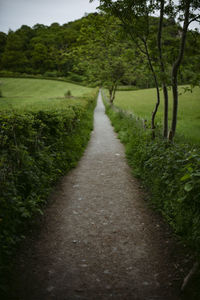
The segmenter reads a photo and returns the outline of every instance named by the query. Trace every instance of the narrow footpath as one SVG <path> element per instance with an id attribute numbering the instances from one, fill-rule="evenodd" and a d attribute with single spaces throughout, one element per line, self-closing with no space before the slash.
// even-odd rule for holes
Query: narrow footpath
<path id="1" fill-rule="evenodd" d="M 180 277 L 178 264 L 174 253 L 176 248 L 168 230 L 157 215 L 149 208 L 144 200 L 145 196 L 139 183 L 132 177 L 130 169 L 125 159 L 124 148 L 118 139 L 106 115 L 100 93 L 94 116 L 94 130 L 91 135 L 91 139 L 85 152 L 77 167 L 70 172 L 58 185 L 51 198 L 51 205 L 47 208 L 43 226 L 40 231 L 39 236 L 18 260 L 18 274 L 12 288 L 14 295 L 12 299 L 26 300 L 74 300 L 78 299 L 97 300 L 101 299 L 128 300 L 179 300 Z"/>

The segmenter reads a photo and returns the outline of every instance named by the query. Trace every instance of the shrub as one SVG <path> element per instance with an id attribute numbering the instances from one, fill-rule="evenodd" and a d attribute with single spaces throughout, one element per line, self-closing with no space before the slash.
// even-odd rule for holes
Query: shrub
<path id="1" fill-rule="evenodd" d="M 74 73 L 69 73 L 68 77 L 66 78 L 74 82 L 80 83 L 84 81 L 84 77 L 78 74 Z"/>
<path id="2" fill-rule="evenodd" d="M 181 236 L 184 241 L 198 253 L 200 249 L 200 154 L 199 149 L 193 149 L 188 145 L 173 144 L 158 138 L 152 142 L 151 137 L 151 130 L 144 130 L 140 124 L 132 117 L 112 110 L 106 105 L 108 114 L 122 142 L 125 144 L 127 157 L 134 174 L 143 180 L 151 193 L 151 202 L 164 216 L 173 228 L 175 232 Z"/>
<path id="3" fill-rule="evenodd" d="M 44 77 L 53 77 L 54 78 L 63 76 L 62 75 L 62 73 L 57 71 L 48 71 L 44 73 Z"/>
<path id="4" fill-rule="evenodd" d="M 96 95 L 74 100 L 73 103 L 67 102 L 66 106 L 54 111 L 50 109 L 43 111 L 33 111 L 21 113 L 4 113 L 0 114 L 0 138 L 1 142 L 0 149 L 0 252 L 0 263 L 4 262 L 9 258 L 18 242 L 23 238 L 24 230 L 29 222 L 36 215 L 42 213 L 42 209 L 46 202 L 51 187 L 61 175 L 65 174 L 70 169 L 75 166 L 83 151 L 89 138 L 92 127 L 93 111 Z"/>
<path id="5" fill-rule="evenodd" d="M 65 93 L 64 97 L 65 95 L 65 98 L 71 98 L 72 96 L 71 91 L 69 90 Z"/>

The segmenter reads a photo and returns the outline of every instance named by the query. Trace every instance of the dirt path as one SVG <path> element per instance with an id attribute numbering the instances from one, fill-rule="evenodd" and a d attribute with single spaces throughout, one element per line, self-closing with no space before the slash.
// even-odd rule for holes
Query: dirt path
<path id="1" fill-rule="evenodd" d="M 99 94 L 94 120 L 94 130 L 87 149 L 77 168 L 71 171 L 61 182 L 52 196 L 54 202 L 47 210 L 44 225 L 37 239 L 22 258 L 19 258 L 19 274 L 17 283 L 18 287 L 13 289 L 16 299 L 25 300 L 23 299 L 46 300 L 54 299 L 58 300 L 93 299 L 154 300 L 152 299 L 167 300 L 179 299 L 178 294 L 179 275 L 174 255 L 173 241 L 169 237 L 169 232 L 163 229 L 163 225 L 143 200 L 144 196 L 138 183 L 133 178 L 125 159 L 124 148 L 117 138 L 104 111 L 104 107 Z"/>

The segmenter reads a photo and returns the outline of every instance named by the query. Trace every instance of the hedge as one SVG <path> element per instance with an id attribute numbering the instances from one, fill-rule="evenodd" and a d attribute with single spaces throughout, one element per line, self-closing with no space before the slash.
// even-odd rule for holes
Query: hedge
<path id="1" fill-rule="evenodd" d="M 174 144 L 160 138 L 151 141 L 151 129 L 144 129 L 141 123 L 134 118 L 122 112 L 115 111 L 106 103 L 106 110 L 121 140 L 125 145 L 127 158 L 129 163 L 133 170 L 133 174 L 141 179 L 150 192 L 150 200 L 154 207 L 162 213 L 174 230 L 188 246 L 196 252 L 198 257 L 200 251 L 200 153 L 199 149 L 192 149 L 191 146 L 184 144 Z"/>
<path id="2" fill-rule="evenodd" d="M 96 93 L 90 96 L 69 101 L 66 101 L 66 106 L 59 108 L 55 111 L 50 108 L 44 111 L 28 111 L 20 113 L 10 112 L 0 114 L 0 138 L 1 142 L 0 147 L 0 264 L 4 265 L 6 260 L 10 257 L 19 241 L 24 238 L 23 234 L 30 220 L 34 220 L 37 214 L 41 214 L 52 186 L 58 179 L 61 176 L 74 167 L 82 154 L 89 139 L 93 124 L 93 110 L 95 105 Z"/>

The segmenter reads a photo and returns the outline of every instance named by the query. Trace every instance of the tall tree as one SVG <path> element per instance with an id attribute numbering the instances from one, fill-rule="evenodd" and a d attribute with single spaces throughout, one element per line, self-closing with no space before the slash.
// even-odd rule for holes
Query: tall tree
<path id="1" fill-rule="evenodd" d="M 1 62 L 2 56 L 6 46 L 7 36 L 4 32 L 0 32 L 0 65 L 1 67 Z"/>
<path id="2" fill-rule="evenodd" d="M 160 64 L 161 78 L 163 90 L 164 100 L 164 119 L 163 134 L 164 138 L 167 138 L 168 134 L 168 91 L 166 81 L 166 76 L 165 65 L 163 57 L 162 44 L 162 38 L 163 22 L 164 18 L 165 0 L 160 0 L 160 8 L 159 6 L 160 12 L 159 23 L 157 37 L 157 42 L 159 57 Z"/>
<path id="3" fill-rule="evenodd" d="M 200 21 L 200 13 L 199 15 L 200 7 L 200 2 L 197 0 L 180 0 L 178 6 L 175 6 L 174 2 L 174 7 L 176 7 L 178 15 L 179 13 L 179 21 L 183 21 L 183 26 L 182 26 L 180 42 L 179 51 L 178 55 L 172 67 L 172 80 L 173 102 L 173 108 L 172 119 L 171 128 L 169 134 L 169 140 L 171 140 L 172 141 L 175 135 L 176 131 L 177 122 L 178 104 L 178 72 L 183 59 L 185 49 L 187 33 L 189 24 L 194 21 Z"/>
<path id="4" fill-rule="evenodd" d="M 118 17 L 122 23 L 125 31 L 129 33 L 137 44 L 139 49 L 146 54 L 149 64 L 151 70 L 154 78 L 157 91 L 157 102 L 152 117 L 152 128 L 154 128 L 154 119 L 160 100 L 158 78 L 153 65 L 148 46 L 149 26 L 149 17 L 154 11 L 156 9 L 160 11 L 159 22 L 157 33 L 157 42 L 159 66 L 160 66 L 159 77 L 162 83 L 165 103 L 164 116 L 164 137 L 167 137 L 168 129 L 168 103 L 167 80 L 166 70 L 165 66 L 167 63 L 168 58 L 164 60 L 163 52 L 162 35 L 163 31 L 164 19 L 165 14 L 183 23 L 182 29 L 180 25 L 178 34 L 181 34 L 180 43 L 178 49 L 178 53 L 172 66 L 171 77 L 171 82 L 173 94 L 173 108 L 171 128 L 169 134 L 168 133 L 169 140 L 173 140 L 176 130 L 178 106 L 178 73 L 182 62 L 185 49 L 186 39 L 189 24 L 193 21 L 200 21 L 200 16 L 199 12 L 200 8 L 200 0 L 179 0 L 178 5 L 175 3 L 178 1 L 168 0 L 153 0 L 149 1 L 141 0 L 99 0 L 101 9 Z M 143 50 L 138 42 L 138 39 L 142 42 L 144 48 Z M 177 48 L 171 48 L 171 52 L 175 53 Z"/>
<path id="5" fill-rule="evenodd" d="M 79 61 L 78 68 L 83 70 L 90 81 L 95 82 L 108 88 L 111 104 L 114 102 L 117 86 L 127 73 L 130 68 L 126 58 L 127 44 L 120 36 L 119 27 L 115 18 L 111 17 L 106 17 L 103 15 L 97 15 L 93 14 L 88 18 L 85 21 L 81 29 L 81 34 L 78 41 L 79 41 L 80 45 L 74 53 L 77 60 Z"/>
<path id="6" fill-rule="evenodd" d="M 144 54 L 148 62 L 148 64 L 153 76 L 156 89 L 157 97 L 155 107 L 152 113 L 151 124 L 153 137 L 155 137 L 154 129 L 156 128 L 155 123 L 155 119 L 158 108 L 160 104 L 160 96 L 158 76 L 157 76 L 149 48 L 148 43 L 150 35 L 150 16 L 155 8 L 154 1 L 140 0 L 119 0 L 115 1 L 109 0 L 100 0 L 100 4 L 99 8 L 104 11 L 119 18 L 124 29 L 124 30 L 130 37 L 142 54 Z M 91 2 L 94 0 L 90 0 Z"/>
<path id="7" fill-rule="evenodd" d="M 26 68 L 28 64 L 28 60 L 25 53 L 24 48 L 24 43 L 23 36 L 22 36 L 17 32 L 9 31 L 7 38 L 7 40 L 4 53 L 2 55 L 1 64 L 2 62 L 2 67 L 6 69 L 18 72 L 19 71 L 25 71 Z"/>

